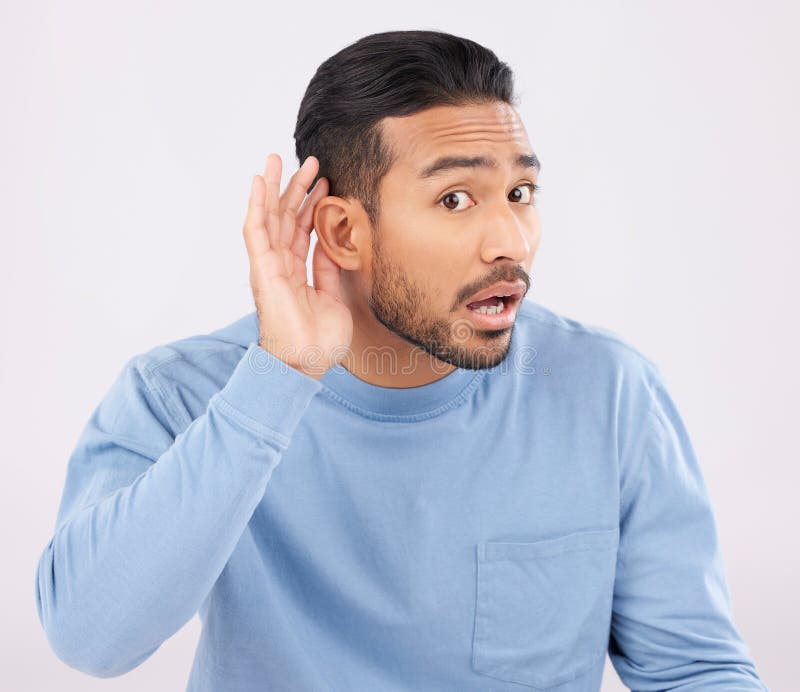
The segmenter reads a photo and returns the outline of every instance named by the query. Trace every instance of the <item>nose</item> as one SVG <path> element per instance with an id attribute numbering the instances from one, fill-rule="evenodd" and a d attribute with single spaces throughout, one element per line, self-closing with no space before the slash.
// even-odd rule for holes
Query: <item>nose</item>
<path id="1" fill-rule="evenodd" d="M 512 210 L 507 206 L 498 212 L 489 223 L 482 248 L 482 257 L 485 262 L 492 263 L 499 258 L 507 258 L 517 264 L 525 263 L 534 250 L 534 244 L 538 236 L 538 216 L 532 220 L 522 219 Z"/>

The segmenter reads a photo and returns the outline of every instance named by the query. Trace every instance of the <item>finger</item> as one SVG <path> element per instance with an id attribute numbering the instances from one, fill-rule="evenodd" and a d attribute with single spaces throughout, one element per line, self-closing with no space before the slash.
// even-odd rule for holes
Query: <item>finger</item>
<path id="1" fill-rule="evenodd" d="M 270 245 L 264 222 L 264 201 L 266 193 L 264 179 L 259 175 L 253 175 L 247 213 L 243 228 L 243 234 L 248 254 L 253 261 L 263 257 L 270 250 Z"/>
<path id="2" fill-rule="evenodd" d="M 328 192 L 329 184 L 327 177 L 321 176 L 315 183 L 311 189 L 298 210 L 297 223 L 308 223 L 304 216 L 308 213 L 309 206 L 313 209 L 314 204 L 323 196 Z"/>
<path id="3" fill-rule="evenodd" d="M 274 248 L 278 247 L 280 227 L 280 183 L 282 171 L 282 162 L 279 155 L 271 152 L 267 158 L 264 175 L 266 194 L 264 202 L 264 209 L 265 225 L 270 247 Z"/>
<path id="4" fill-rule="evenodd" d="M 329 184 L 327 178 L 321 177 L 317 182 L 311 192 L 306 199 L 298 213 L 295 235 L 292 244 L 292 252 L 306 262 L 310 243 L 311 232 L 313 225 L 314 213 L 317 203 L 327 195 L 329 190 Z"/>
<path id="5" fill-rule="evenodd" d="M 300 167 L 290 179 L 280 201 L 280 215 L 281 219 L 279 241 L 280 245 L 287 247 L 291 245 L 295 232 L 296 220 L 298 207 L 305 197 L 307 189 L 316 176 L 319 168 L 319 161 L 313 156 L 308 156 Z"/>
<path id="6" fill-rule="evenodd" d="M 341 268 L 325 254 L 322 243 L 318 242 L 314 249 L 312 263 L 314 287 L 317 290 L 322 291 L 342 301 L 341 286 Z"/>

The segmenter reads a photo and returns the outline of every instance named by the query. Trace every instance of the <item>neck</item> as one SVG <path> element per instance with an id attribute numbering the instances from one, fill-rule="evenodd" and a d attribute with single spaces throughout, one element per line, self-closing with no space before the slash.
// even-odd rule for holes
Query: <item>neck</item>
<path id="1" fill-rule="evenodd" d="M 353 316 L 354 328 L 352 341 L 346 356 L 341 362 L 342 366 L 352 374 L 365 382 L 383 387 L 404 388 L 420 386 L 439 380 L 455 370 L 455 366 L 435 358 L 420 347 L 407 341 L 388 329 L 375 318 L 365 301 L 354 298 L 352 292 L 346 291 L 345 300 Z"/>

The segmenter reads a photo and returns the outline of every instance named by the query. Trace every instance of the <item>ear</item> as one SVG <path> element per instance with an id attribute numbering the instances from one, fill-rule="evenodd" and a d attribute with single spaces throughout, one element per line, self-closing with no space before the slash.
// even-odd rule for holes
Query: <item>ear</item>
<path id="1" fill-rule="evenodd" d="M 327 256 L 343 269 L 353 271 L 362 269 L 366 262 L 370 252 L 368 227 L 366 214 L 359 201 L 333 196 L 326 196 L 318 201 L 313 212 L 313 226 L 317 234 L 318 240 Z"/>

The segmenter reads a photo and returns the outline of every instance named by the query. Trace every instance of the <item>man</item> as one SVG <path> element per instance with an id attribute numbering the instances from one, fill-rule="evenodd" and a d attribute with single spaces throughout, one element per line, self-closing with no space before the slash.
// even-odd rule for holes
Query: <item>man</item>
<path id="1" fill-rule="evenodd" d="M 514 105 L 511 71 L 494 53 L 469 40 L 433 31 L 395 31 L 367 36 L 327 60 L 314 75 L 302 102 L 295 135 L 299 168 L 281 192 L 281 158 L 270 154 L 263 176 L 254 176 L 244 231 L 256 310 L 222 329 L 156 347 L 130 359 L 92 415 L 71 457 L 55 531 L 39 562 L 36 577 L 37 611 L 53 651 L 67 664 L 98 678 L 132 671 L 198 612 L 204 625 L 187 687 L 194 692 L 244 690 L 337 691 L 599 689 L 607 651 L 623 682 L 633 689 L 765 690 L 734 622 L 715 523 L 703 477 L 683 422 L 656 365 L 612 332 L 563 317 L 527 298 L 529 272 L 541 236 L 535 198 L 540 165 Z M 312 286 L 307 284 L 306 263 L 312 230 L 316 232 Z"/>

